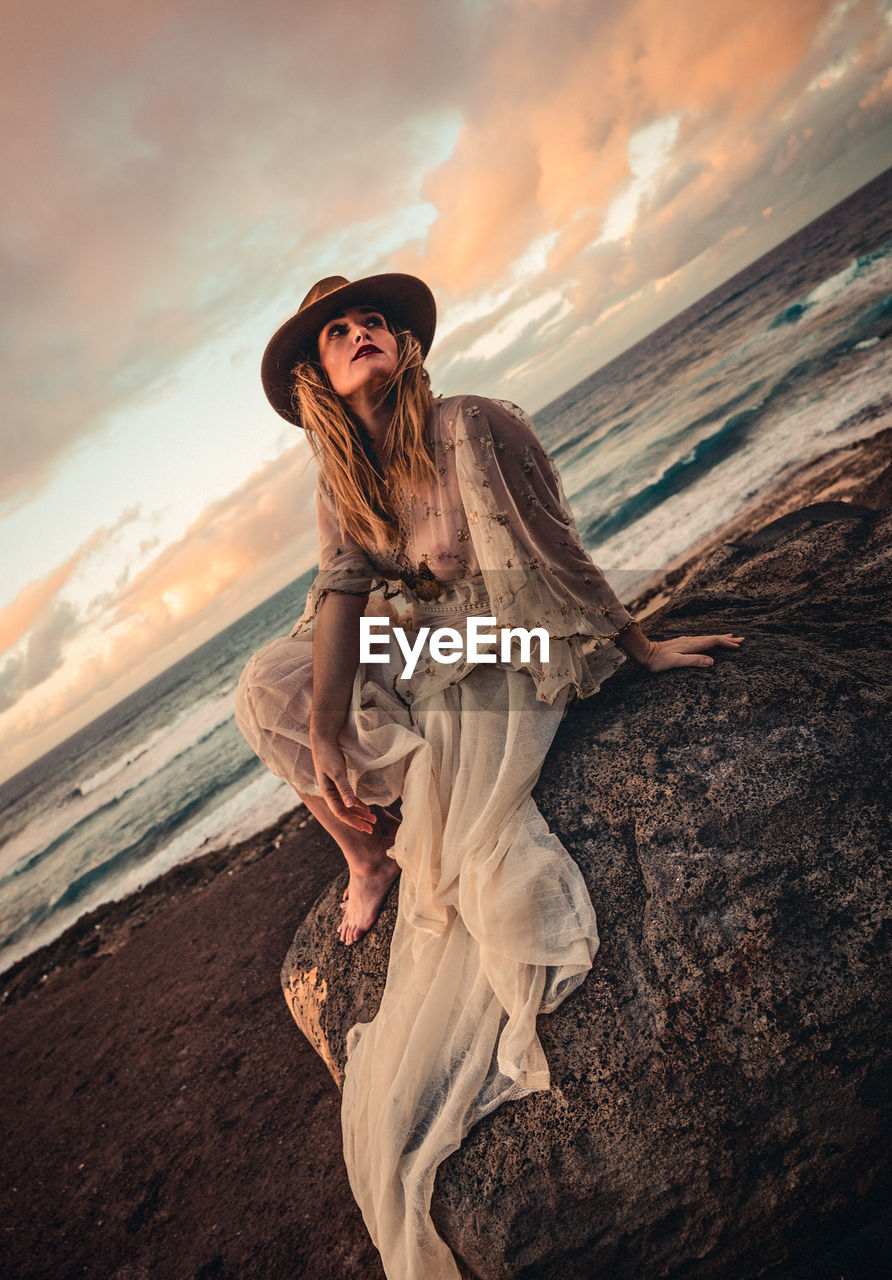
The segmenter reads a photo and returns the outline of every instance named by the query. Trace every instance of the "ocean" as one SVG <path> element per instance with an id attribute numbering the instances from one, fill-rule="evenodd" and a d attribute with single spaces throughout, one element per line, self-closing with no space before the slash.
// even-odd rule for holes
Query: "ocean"
<path id="1" fill-rule="evenodd" d="M 585 544 L 621 596 L 628 600 L 659 568 L 732 517 L 791 463 L 805 463 L 835 447 L 874 434 L 880 414 L 892 405 L 890 343 L 892 332 L 892 169 L 534 415 L 539 434 L 558 465 Z M 231 715 L 234 690 L 244 661 L 266 640 L 288 632 L 301 612 L 312 572 L 304 575 L 0 787 L 0 970 L 54 938 L 81 915 L 152 880 L 178 862 L 238 841 L 274 824 L 297 805 L 295 794 L 266 771 L 242 740 Z"/>

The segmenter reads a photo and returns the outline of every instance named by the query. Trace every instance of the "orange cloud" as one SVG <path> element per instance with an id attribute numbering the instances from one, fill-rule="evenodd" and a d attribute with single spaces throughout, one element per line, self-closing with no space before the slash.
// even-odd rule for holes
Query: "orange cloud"
<path id="1" fill-rule="evenodd" d="M 688 5 L 684 14 L 660 0 L 638 0 L 630 5 L 592 5 L 587 1 L 543 5 L 516 0 L 513 20 L 505 21 L 478 76 L 479 89 L 466 108 L 466 122 L 451 158 L 426 180 L 425 193 L 439 211 L 417 268 L 449 293 L 478 290 L 498 279 L 534 236 L 555 229 L 561 233 L 551 263 L 567 263 L 598 235 L 609 205 L 629 178 L 628 145 L 633 132 L 665 116 L 680 114 L 688 120 L 686 146 L 725 184 L 737 181 L 762 155 L 762 147 L 741 126 L 783 93 L 803 61 L 828 6 L 825 0 L 796 0 L 779 7 L 774 0 L 757 0 L 746 6 L 728 3 Z"/>
<path id="2" fill-rule="evenodd" d="M 305 557 L 308 547 L 315 545 L 315 531 L 308 525 L 307 512 L 313 510 L 316 471 L 302 443 L 257 470 L 235 491 L 206 508 L 177 542 L 167 547 L 126 587 L 116 601 L 111 622 L 117 624 L 134 616 L 171 638 L 178 629 L 212 605 L 219 606 L 228 594 L 237 597 L 262 565 L 294 550 L 296 567 L 298 548 Z M 295 567 L 291 577 L 301 571 Z"/>
<path id="3" fill-rule="evenodd" d="M 863 110 L 869 110 L 881 105 L 888 99 L 892 99 L 892 68 L 890 68 L 881 79 L 877 78 L 870 90 L 862 99 L 859 105 Z"/>
<path id="4" fill-rule="evenodd" d="M 77 552 L 63 564 L 41 579 L 31 582 L 21 589 L 13 602 L 0 612 L 0 653 L 7 651 L 32 629 L 40 616 L 47 608 L 70 578 L 80 557 Z"/>
<path id="5" fill-rule="evenodd" d="M 499 297 L 489 314 L 448 333 L 434 349 L 434 374 L 441 360 L 450 392 L 472 386 L 484 393 L 528 399 L 532 408 L 571 385 L 773 245 L 771 237 L 796 227 L 783 217 L 795 195 L 800 221 L 816 215 L 850 191 L 859 171 L 842 163 L 859 138 L 877 136 L 882 107 L 856 120 L 865 84 L 879 84 L 887 69 L 892 33 L 869 2 L 843 8 L 822 0 L 797 0 L 785 7 L 770 3 L 667 6 L 652 0 L 594 6 L 573 0 L 515 0 L 516 22 L 506 22 L 477 78 L 479 91 L 466 103 L 464 128 L 448 161 L 428 177 L 425 190 L 440 210 L 423 247 L 394 257 L 393 264 L 429 278 L 447 308 L 452 297 Z M 573 306 L 560 321 L 480 360 L 488 333 L 545 291 L 560 293 Z M 524 270 L 528 234 L 548 238 L 547 264 L 536 274 Z M 807 89 L 827 66 L 845 64 L 847 71 L 820 94 Z M 648 135 L 669 145 L 641 169 L 635 162 Z M 865 147 L 861 181 L 875 176 Z M 600 240 L 606 226 L 620 236 L 609 244 Z M 761 214 L 767 206 L 776 212 L 769 227 Z M 477 138 L 489 138 L 488 152 L 482 153 Z M 673 289 L 655 287 L 669 277 Z"/>
<path id="6" fill-rule="evenodd" d="M 168 546 L 108 605 L 106 616 L 87 656 L 61 665 L 58 646 L 71 632 L 71 616 L 64 608 L 51 614 L 44 608 L 42 629 L 24 659 L 9 664 L 0 679 L 0 712 L 4 711 L 4 737 L 16 744 L 8 762 L 13 767 L 54 744 L 248 610 L 312 566 L 316 553 L 316 533 L 306 514 L 314 509 L 315 467 L 302 443 L 254 472 L 236 491 L 206 509 L 178 541 Z M 105 531 L 98 531 L 88 545 L 97 545 Z M 47 682 L 35 689 L 38 675 Z"/>
<path id="7" fill-rule="evenodd" d="M 50 0 L 38 9 L 20 7 L 6 25 L 0 56 L 0 115 L 7 127 L 7 178 L 15 196 L 0 215 L 0 235 L 7 259 L 0 294 L 15 318 L 1 388 L 8 416 L 22 427 L 6 443 L 0 498 L 43 483 L 74 443 L 105 428 L 109 414 L 172 375 L 185 357 L 279 295 L 293 272 L 298 298 L 316 276 L 320 257 L 338 252 L 337 270 L 369 268 L 369 236 L 344 237 L 344 227 L 385 219 L 416 197 L 420 122 L 453 105 L 466 75 L 460 51 L 476 16 L 385 1 L 370 20 L 352 6 L 328 6 L 311 15 L 285 0 L 262 0 L 257 7 L 145 0 L 123 21 L 111 23 L 103 0 L 72 5 Z"/>

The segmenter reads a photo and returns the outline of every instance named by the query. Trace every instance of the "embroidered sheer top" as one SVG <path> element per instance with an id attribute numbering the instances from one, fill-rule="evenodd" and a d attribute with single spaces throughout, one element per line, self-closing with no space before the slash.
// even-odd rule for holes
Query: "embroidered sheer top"
<path id="1" fill-rule="evenodd" d="M 305 611 L 291 635 L 310 635 L 320 603 L 329 591 L 402 597 L 404 625 L 418 625 L 432 617 L 442 626 L 454 614 L 494 616 L 497 628 L 547 628 L 550 640 L 548 661 L 539 661 L 535 644 L 527 662 L 517 646 L 512 647 L 512 664 L 527 669 L 536 683 L 538 698 L 551 703 L 559 690 L 571 684 L 580 697 L 589 697 L 626 657 L 611 641 L 632 619 L 582 545 L 555 464 L 539 442 L 529 417 L 511 403 L 466 395 L 435 400 L 429 429 L 437 477 L 423 492 L 400 494 L 400 544 L 390 549 L 358 545 L 340 525 L 332 492 L 321 474 L 317 492 L 319 571 L 310 589 Z M 425 677 L 441 688 L 445 672 L 421 668 L 412 697 L 422 693 Z M 463 660 L 445 671 L 446 683 L 461 679 L 469 668 Z M 379 603 L 366 611 L 383 612 Z"/>

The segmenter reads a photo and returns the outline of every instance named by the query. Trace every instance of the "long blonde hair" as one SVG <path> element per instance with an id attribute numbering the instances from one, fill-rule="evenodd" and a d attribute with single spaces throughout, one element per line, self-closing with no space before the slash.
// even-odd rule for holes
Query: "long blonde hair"
<path id="1" fill-rule="evenodd" d="M 294 381 L 292 401 L 325 478 L 333 493 L 338 513 L 347 532 L 360 544 L 389 545 L 397 539 L 397 521 L 389 488 L 416 489 L 437 474 L 426 430 L 433 401 L 420 343 L 409 330 L 394 332 L 398 350 L 397 366 L 382 391 L 381 403 L 394 406 L 384 443 L 389 462 L 387 478 L 381 471 L 364 428 L 350 413 L 344 401 L 334 391 L 319 361 L 306 355 L 292 370 Z"/>

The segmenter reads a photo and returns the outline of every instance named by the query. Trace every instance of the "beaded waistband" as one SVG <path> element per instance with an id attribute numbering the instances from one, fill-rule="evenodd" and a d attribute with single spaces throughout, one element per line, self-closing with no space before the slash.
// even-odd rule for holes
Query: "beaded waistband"
<path id="1" fill-rule="evenodd" d="M 403 591 L 412 615 L 424 625 L 429 625 L 441 615 L 445 618 L 460 616 L 487 615 L 491 608 L 482 573 L 471 577 L 440 583 L 440 593 L 435 600 L 422 600 L 410 590 Z"/>

